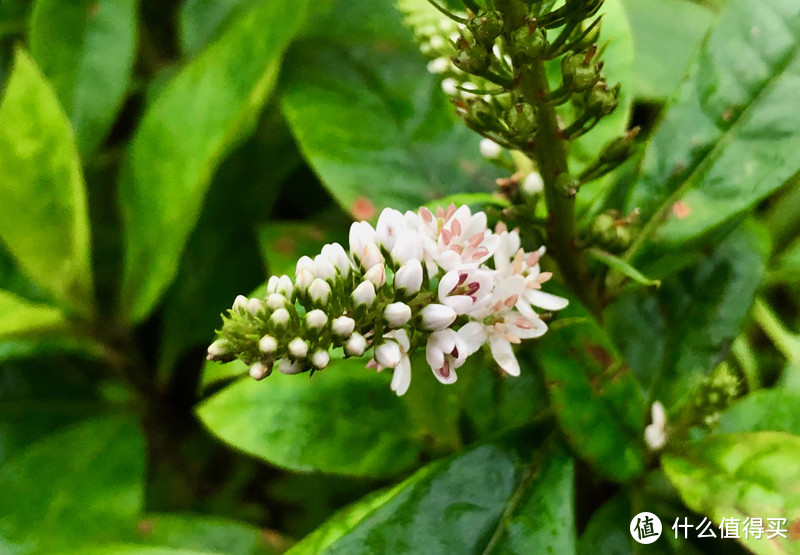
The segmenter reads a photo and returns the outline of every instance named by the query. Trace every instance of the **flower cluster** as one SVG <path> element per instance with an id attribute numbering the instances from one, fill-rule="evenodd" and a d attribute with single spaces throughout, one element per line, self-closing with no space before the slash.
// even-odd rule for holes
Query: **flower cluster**
<path id="1" fill-rule="evenodd" d="M 372 355 L 367 367 L 393 369 L 392 389 L 400 396 L 407 391 L 411 378 L 410 352 L 424 345 L 428 364 L 439 381 L 446 384 L 456 382 L 456 370 L 484 344 L 488 344 L 498 365 L 511 376 L 521 372 L 512 345 L 545 334 L 547 326 L 533 307 L 550 311 L 564 308 L 568 301 L 540 290 L 551 274 L 540 271 L 539 260 L 545 249 L 527 253 L 521 248 L 518 230 L 509 231 L 501 222 L 493 232 L 487 228 L 487 214 L 452 205 L 448 208 L 402 213 L 393 209 L 383 209 L 375 227 L 364 221 L 351 224 L 348 253 L 340 244 L 328 244 L 313 258 L 305 256 L 298 261 L 294 280 L 287 276 L 270 277 L 266 298 L 237 297 L 208 353 L 209 360 L 228 361 L 239 358 L 250 366 L 250 375 L 259 380 L 269 375 L 276 363 L 279 371 L 288 374 L 324 369 L 330 361 L 330 350 L 341 346 L 345 356 Z"/>

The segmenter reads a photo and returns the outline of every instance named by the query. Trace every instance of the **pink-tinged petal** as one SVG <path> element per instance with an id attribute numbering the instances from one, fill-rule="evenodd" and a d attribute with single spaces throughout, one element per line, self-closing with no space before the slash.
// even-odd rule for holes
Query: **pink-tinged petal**
<path id="1" fill-rule="evenodd" d="M 450 224 L 454 220 L 458 220 L 460 224 L 469 222 L 472 216 L 471 211 L 467 205 L 462 205 L 457 209 L 451 212 L 448 210 L 449 214 L 447 215 L 445 225 L 449 222 Z M 465 226 L 459 226 L 463 228 Z"/>
<path id="2" fill-rule="evenodd" d="M 527 339 L 540 337 L 545 334 L 548 329 L 546 323 L 539 318 L 519 317 L 515 319 L 507 320 L 513 327 L 511 333 L 522 339 Z"/>
<path id="3" fill-rule="evenodd" d="M 434 219 L 433 215 L 428 208 L 422 206 L 419 210 L 419 215 L 421 219 L 424 223 L 428 224 L 432 223 Z"/>
<path id="4" fill-rule="evenodd" d="M 484 325 L 478 322 L 468 322 L 459 329 L 457 333 L 458 337 L 465 347 L 466 351 L 465 357 L 471 355 L 481 348 L 487 338 L 487 333 Z"/>
<path id="5" fill-rule="evenodd" d="M 495 360 L 504 371 L 510 375 L 515 377 L 520 375 L 520 367 L 512 348 L 509 342 L 500 337 L 494 336 L 489 339 L 491 352 Z"/>
<path id="6" fill-rule="evenodd" d="M 467 238 L 473 237 L 476 233 L 482 233 L 487 230 L 487 218 L 485 212 L 481 211 L 472 216 L 467 220 L 462 220 L 462 235 Z"/>
<path id="7" fill-rule="evenodd" d="M 404 356 L 395 368 L 391 384 L 391 389 L 399 396 L 405 395 L 410 385 L 411 377 L 411 368 L 409 356 Z"/>
<path id="8" fill-rule="evenodd" d="M 515 296 L 519 297 L 525 289 L 525 279 L 519 275 L 515 275 L 506 278 L 497 284 L 492 295 L 492 305 L 496 302 L 504 304 L 507 299 Z"/>
<path id="9" fill-rule="evenodd" d="M 500 243 L 500 238 L 495 235 L 490 235 L 484 239 L 481 246 L 488 251 L 487 258 L 493 254 L 497 249 Z"/>
<path id="10" fill-rule="evenodd" d="M 455 370 L 451 366 L 449 362 L 445 361 L 445 362 L 441 367 L 437 368 L 432 368 L 433 373 L 436 378 L 443 384 L 448 385 L 453 383 L 457 380 L 457 376 Z"/>
<path id="11" fill-rule="evenodd" d="M 568 306 L 569 302 L 567 299 L 535 289 L 527 289 L 524 294 L 524 299 L 531 304 L 546 310 L 560 310 Z"/>

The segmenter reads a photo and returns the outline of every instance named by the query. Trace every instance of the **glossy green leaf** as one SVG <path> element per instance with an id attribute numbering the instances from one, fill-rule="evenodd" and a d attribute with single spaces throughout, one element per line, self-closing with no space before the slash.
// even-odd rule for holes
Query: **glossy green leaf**
<path id="1" fill-rule="evenodd" d="M 568 553 L 574 550 L 574 528 L 570 520 L 555 522 L 572 509 L 572 462 L 557 450 L 545 449 L 537 453 L 530 452 L 544 440 L 545 428 L 524 430 L 509 440 L 479 445 L 467 451 L 430 464 L 390 490 L 374 494 L 343 510 L 289 551 L 293 554 L 373 552 L 394 553 L 509 553 L 518 548 L 520 553 Z"/>
<path id="2" fill-rule="evenodd" d="M 60 106 L 53 90 L 27 53 L 19 48 L 0 108 L 0 169 L 0 237 L 25 273 L 56 299 L 75 311 L 90 312 L 94 302 L 90 256 L 90 234 L 87 213 L 85 188 L 73 135 L 67 118 Z"/>
<path id="3" fill-rule="evenodd" d="M 50 306 L 30 303 L 14 294 L 0 290 L 0 335 L 2 339 L 19 335 L 35 333 L 43 333 L 65 328 L 67 323 L 62 312 L 56 308 Z"/>
<path id="4" fill-rule="evenodd" d="M 80 548 L 81 555 L 223 555 L 217 552 L 204 551 L 182 548 L 175 548 L 160 546 L 145 546 L 133 543 L 108 543 L 104 542 L 98 545 L 82 545 Z M 73 555 L 75 552 L 74 548 L 63 549 L 49 552 L 53 555 Z"/>
<path id="5" fill-rule="evenodd" d="M 629 530 L 629 526 L 632 516 L 630 501 L 627 494 L 623 491 L 614 496 L 594 512 L 580 538 L 578 545 L 578 554 L 583 555 L 593 555 L 597 553 L 612 555 L 634 555 L 634 541 Z"/>
<path id="6" fill-rule="evenodd" d="M 231 520 L 206 516 L 163 513 L 147 515 L 136 525 L 142 544 L 185 550 L 193 550 L 231 555 L 253 555 L 278 553 L 266 542 L 266 537 L 259 528 Z"/>
<path id="7" fill-rule="evenodd" d="M 741 542 L 751 551 L 761 554 L 796 553 L 800 547 L 795 529 L 800 516 L 800 491 L 797 486 L 800 481 L 800 437 L 780 432 L 755 432 L 709 436 L 678 454 L 663 455 L 662 462 L 665 472 L 689 508 L 696 512 L 707 515 L 719 526 L 723 518 L 744 520 L 749 517 L 762 518 L 765 531 L 770 527 L 769 518 L 785 518 L 784 533 L 789 538 L 775 537 L 769 540 L 766 533 L 759 539 L 742 536 Z"/>
<path id="8" fill-rule="evenodd" d="M 110 417 L 103 419 L 86 421 L 51 435 L 36 443 L 0 466 L 0 544 L 4 551 L 16 552 L 47 551 L 97 541 L 114 539 L 133 521 L 142 506 L 144 469 L 144 444 L 138 426 L 128 418 Z"/>
<path id="9" fill-rule="evenodd" d="M 498 172 L 486 164 L 476 162 L 479 138 L 459 121 L 440 87 L 439 78 L 426 73 L 426 63 L 390 0 L 359 2 L 339 0 L 329 16 L 319 18 L 308 39 L 297 44 L 287 59 L 287 72 L 282 83 L 282 108 L 304 155 L 338 203 L 355 216 L 369 215 L 388 205 L 401 210 L 415 208 L 430 201 L 453 193 L 491 191 Z"/>
<path id="10" fill-rule="evenodd" d="M 683 399 L 726 355 L 729 345 L 738 334 L 763 276 L 769 249 L 768 240 L 760 227 L 748 225 L 737 231 L 704 258 L 700 263 L 662 281 L 661 288 L 655 293 L 640 291 L 620 297 L 605 311 L 609 332 L 618 344 L 635 374 L 648 391 L 651 400 L 659 400 L 669 408 Z"/>
<path id="11" fill-rule="evenodd" d="M 800 78 L 800 4 L 793 0 L 764 0 L 755 11 L 750 0 L 731 0 L 717 21 L 694 64 L 686 81 L 670 101 L 664 118 L 649 146 L 639 180 L 633 190 L 627 209 L 640 208 L 642 221 L 647 222 L 627 257 L 646 273 L 648 268 L 637 262 L 657 263 L 659 255 L 668 254 L 687 242 L 708 243 L 708 234 L 751 208 L 760 200 L 778 188 L 800 170 L 800 113 L 796 108 L 796 93 Z"/>
<path id="12" fill-rule="evenodd" d="M 691 59 L 697 51 L 715 16 L 713 12 L 699 3 L 688 0 L 622 0 L 629 21 L 633 36 L 635 77 L 626 85 L 633 88 L 634 97 L 659 100 L 670 95 L 677 87 L 686 73 Z"/>
<path id="13" fill-rule="evenodd" d="M 256 4 L 257 0 L 187 0 L 182 7 L 180 14 L 181 48 L 184 54 L 192 56 L 197 54 L 221 34 L 227 24 L 245 9 Z"/>
<path id="14" fill-rule="evenodd" d="M 572 448 L 595 467 L 597 471 L 612 479 L 622 481 L 635 477 L 644 471 L 643 444 L 644 416 L 647 410 L 637 381 L 602 329 L 573 301 L 568 309 L 560 314 L 560 318 L 538 345 L 539 361 L 557 418 Z"/>
<path id="15" fill-rule="evenodd" d="M 318 470 L 330 473 L 363 476 L 389 476 L 409 468 L 416 462 L 421 446 L 420 438 L 414 437 L 415 432 L 406 405 L 389 389 L 389 376 L 376 376 L 374 371 L 365 370 L 363 359 L 338 360 L 310 379 L 306 376 L 286 376 L 276 372 L 260 383 L 248 378 L 238 380 L 203 402 L 196 411 L 206 427 L 217 436 L 234 447 L 282 467 L 305 472 Z"/>
<path id="16" fill-rule="evenodd" d="M 51 83 L 73 126 L 79 151 L 86 156 L 103 140 L 113 121 L 125 95 L 133 64 L 136 42 L 136 21 L 138 0 L 78 0 L 65 3 L 59 0 L 37 0 L 30 19 L 30 41 L 31 53 Z"/>
<path id="17" fill-rule="evenodd" d="M 782 431 L 800 436 L 800 392 L 779 388 L 755 391 L 738 400 L 721 415 L 719 425 L 719 431 L 728 432 Z"/>
<path id="18" fill-rule="evenodd" d="M 272 88 L 279 67 L 282 54 L 304 17 L 306 3 L 277 0 L 261 4 L 236 19 L 219 39 L 179 73 L 150 105 L 132 142 L 120 177 L 120 192 L 125 230 L 125 260 L 122 299 L 124 312 L 130 320 L 139 321 L 149 313 L 177 273 L 179 257 L 199 216 L 205 194 L 217 164 L 249 128 Z"/>

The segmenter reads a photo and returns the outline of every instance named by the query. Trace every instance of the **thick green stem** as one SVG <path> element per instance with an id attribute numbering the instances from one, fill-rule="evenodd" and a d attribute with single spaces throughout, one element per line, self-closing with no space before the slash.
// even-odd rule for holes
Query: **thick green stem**
<path id="1" fill-rule="evenodd" d="M 520 73 L 519 90 L 525 100 L 536 108 L 538 128 L 535 137 L 535 146 L 532 150 L 532 155 L 537 164 L 544 183 L 544 194 L 549 216 L 547 229 L 551 253 L 554 257 L 566 283 L 592 313 L 599 318 L 601 314 L 601 304 L 587 265 L 577 245 L 574 199 L 556 185 L 560 175 L 569 173 L 566 142 L 560 136 L 555 107 L 544 100 L 550 92 L 543 62 L 537 62 L 533 65 L 522 67 Z"/>

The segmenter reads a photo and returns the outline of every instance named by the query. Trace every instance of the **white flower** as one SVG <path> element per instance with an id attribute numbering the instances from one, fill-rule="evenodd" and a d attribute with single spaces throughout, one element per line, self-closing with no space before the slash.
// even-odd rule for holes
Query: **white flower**
<path id="1" fill-rule="evenodd" d="M 270 318 L 271 321 L 275 326 L 280 327 L 284 326 L 288 323 L 290 319 L 290 315 L 287 309 L 283 308 L 279 308 L 273 312 Z"/>
<path id="2" fill-rule="evenodd" d="M 436 303 L 425 306 L 420 312 L 422 320 L 422 325 L 424 329 L 435 331 L 444 329 L 448 327 L 455 321 L 457 314 L 455 310 L 448 306 Z"/>
<path id="3" fill-rule="evenodd" d="M 265 354 L 271 354 L 276 351 L 278 346 L 277 341 L 274 337 L 269 335 L 264 335 L 259 341 L 259 350 Z"/>
<path id="4" fill-rule="evenodd" d="M 277 292 L 277 287 L 279 279 L 278 276 L 273 275 L 268 279 L 267 286 L 267 292 L 268 296 L 269 294 Z"/>
<path id="5" fill-rule="evenodd" d="M 526 285 L 523 276 L 512 276 L 504 279 L 496 285 L 489 303 L 482 309 L 470 315 L 475 320 L 465 324 L 458 332 L 469 351 L 467 355 L 473 354 L 483 343 L 488 342 L 494 359 L 505 372 L 513 376 L 519 376 L 520 368 L 511 344 L 518 344 L 523 339 L 538 337 L 544 334 L 547 330 L 545 323 L 538 318 L 527 318 L 514 309 Z"/>
<path id="6" fill-rule="evenodd" d="M 278 365 L 278 370 L 282 373 L 288 375 L 293 375 L 301 373 L 304 370 L 303 365 L 298 362 L 294 362 L 289 359 L 281 359 Z"/>
<path id="7" fill-rule="evenodd" d="M 371 306 L 376 297 L 376 294 L 374 286 L 370 281 L 364 281 L 357 286 L 352 295 L 356 305 L 364 305 Z"/>
<path id="8" fill-rule="evenodd" d="M 395 368 L 390 388 L 400 397 L 407 392 L 411 379 L 411 367 L 408 355 L 410 343 L 406 330 L 399 329 L 384 335 L 385 342 L 378 346 L 375 350 L 375 358 L 369 366 L 374 367 L 377 362 L 377 370 L 380 371 L 384 368 Z"/>
<path id="9" fill-rule="evenodd" d="M 440 302 L 452 308 L 459 314 L 465 314 L 478 309 L 488 301 L 494 281 L 495 271 L 474 266 L 465 266 L 460 269 L 448 271 L 441 279 L 438 288 L 438 297 Z"/>
<path id="10" fill-rule="evenodd" d="M 406 295 L 413 295 L 419 291 L 423 280 L 423 272 L 421 262 L 417 259 L 411 259 L 400 267 L 395 274 L 394 281 L 394 288 L 398 291 L 404 291 Z"/>
<path id="11" fill-rule="evenodd" d="M 344 248 L 338 243 L 334 243 L 323 246 L 321 253 L 327 257 L 338 271 L 344 276 L 348 276 L 352 270 L 352 264 Z"/>
<path id="12" fill-rule="evenodd" d="M 646 443 L 651 451 L 659 451 L 666 445 L 667 439 L 666 425 L 667 421 L 666 412 L 663 406 L 659 401 L 655 401 L 652 406 L 651 411 L 652 423 L 645 428 L 644 437 Z"/>
<path id="13" fill-rule="evenodd" d="M 428 63 L 427 68 L 428 72 L 432 74 L 440 74 L 444 73 L 449 69 L 450 65 L 450 60 L 445 57 L 440 57 L 435 59 Z M 444 43 L 442 38 L 438 36 L 431 37 L 431 45 L 434 49 L 436 47 L 433 45 L 434 39 L 438 39 L 443 45 Z"/>
<path id="14" fill-rule="evenodd" d="M 394 262 L 398 264 L 404 264 L 409 261 L 422 259 L 424 250 L 422 240 L 417 231 L 413 230 L 407 230 L 397 240 L 395 245 L 391 250 L 391 257 Z"/>
<path id="15" fill-rule="evenodd" d="M 523 181 L 522 186 L 522 191 L 528 195 L 533 195 L 541 193 L 544 188 L 544 183 L 540 174 L 534 171 L 527 175 Z"/>
<path id="16" fill-rule="evenodd" d="M 492 255 L 497 245 L 498 239 L 487 227 L 486 215 L 483 211 L 472 215 L 468 206 L 457 208 L 452 204 L 446 209 L 437 206 L 435 217 L 427 208 L 423 207 L 419 209 L 420 225 L 419 231 L 423 241 L 425 261 L 430 275 L 436 275 L 439 266 L 446 271 L 456 269 L 465 264 L 480 264 Z"/>
<path id="17" fill-rule="evenodd" d="M 384 311 L 384 316 L 389 327 L 393 329 L 402 327 L 408 322 L 411 317 L 411 310 L 409 306 L 402 302 L 396 302 L 387 305 Z"/>
<path id="18" fill-rule="evenodd" d="M 306 322 L 308 327 L 312 329 L 319 329 L 325 326 L 328 320 L 328 318 L 324 311 L 318 309 L 314 309 L 307 313 L 306 318 Z"/>
<path id="19" fill-rule="evenodd" d="M 328 364 L 330 360 L 330 357 L 327 351 L 323 350 L 317 350 L 312 354 L 311 358 L 311 362 L 316 368 L 321 369 L 325 368 Z"/>
<path id="20" fill-rule="evenodd" d="M 315 278 L 313 272 L 306 268 L 302 268 L 296 275 L 295 285 L 298 290 L 302 291 L 306 291 Z"/>
<path id="21" fill-rule="evenodd" d="M 271 373 L 271 368 L 268 366 L 260 362 L 256 362 L 249 367 L 249 373 L 252 378 L 256 380 L 261 380 L 267 376 Z"/>
<path id="22" fill-rule="evenodd" d="M 452 78 L 447 78 L 442 80 L 441 87 L 444 92 L 449 96 L 455 97 L 459 96 L 458 82 Z"/>
<path id="23" fill-rule="evenodd" d="M 428 340 L 426 350 L 426 359 L 436 377 L 441 383 L 450 384 L 456 381 L 457 377 L 455 369 L 463 365 L 467 357 L 468 349 L 459 335 L 450 328 L 432 333 Z"/>
<path id="24" fill-rule="evenodd" d="M 264 306 L 261 300 L 256 298 L 252 298 L 248 300 L 247 307 L 248 310 L 253 316 L 257 316 L 264 310 Z"/>
<path id="25" fill-rule="evenodd" d="M 301 338 L 294 338 L 287 346 L 289 352 L 296 358 L 302 358 L 306 356 L 308 352 L 308 343 Z"/>
<path id="26" fill-rule="evenodd" d="M 386 272 L 384 264 L 376 264 L 369 269 L 364 275 L 364 279 L 372 283 L 375 287 L 375 289 L 378 289 L 384 285 L 386 281 Z"/>
<path id="27" fill-rule="evenodd" d="M 282 294 L 278 293 L 270 293 L 267 297 L 266 302 L 267 306 L 272 309 L 275 310 L 282 307 L 286 305 L 287 300 Z"/>
<path id="28" fill-rule="evenodd" d="M 235 299 L 232 307 L 234 311 L 241 312 L 247 309 L 248 298 L 242 295 L 238 295 Z"/>
<path id="29" fill-rule="evenodd" d="M 295 273 L 297 277 L 302 270 L 307 270 L 314 274 L 315 264 L 313 260 L 308 256 L 304 256 L 297 260 Z"/>
<path id="30" fill-rule="evenodd" d="M 384 259 L 376 242 L 376 232 L 368 222 L 361 221 L 355 222 L 351 225 L 349 236 L 350 249 L 353 255 L 361 264 L 366 271 L 375 265 L 383 263 Z"/>
<path id="31" fill-rule="evenodd" d="M 407 231 L 407 225 L 403 214 L 397 210 L 390 208 L 385 208 L 380 214 L 376 225 L 375 234 L 377 242 L 383 246 L 389 251 L 391 251 L 400 237 Z"/>
<path id="32" fill-rule="evenodd" d="M 208 360 L 213 360 L 228 354 L 231 346 L 229 341 L 222 339 L 218 339 L 211 344 L 208 348 L 207 352 L 207 356 Z"/>
<path id="33" fill-rule="evenodd" d="M 488 159 L 494 159 L 500 156 L 502 152 L 502 147 L 495 142 L 489 139 L 481 139 L 479 146 L 480 152 L 482 156 Z"/>
<path id="34" fill-rule="evenodd" d="M 293 292 L 293 286 L 291 278 L 286 275 L 282 275 L 278 280 L 276 289 L 275 293 L 276 292 L 283 295 L 288 299 L 292 298 Z"/>
<path id="35" fill-rule="evenodd" d="M 314 267 L 313 272 L 315 276 L 324 280 L 329 281 L 336 277 L 337 271 L 335 267 L 329 258 L 323 254 L 319 254 L 314 259 Z"/>
<path id="36" fill-rule="evenodd" d="M 345 316 L 336 317 L 332 322 L 332 331 L 338 336 L 344 338 L 349 337 L 353 332 L 355 326 L 355 322 L 352 318 Z"/>
<path id="37" fill-rule="evenodd" d="M 308 289 L 308 293 L 312 300 L 320 304 L 326 304 L 331 293 L 331 286 L 326 282 L 319 278 L 315 278 Z"/>
<path id="38" fill-rule="evenodd" d="M 347 355 L 354 356 L 361 356 L 365 351 L 368 343 L 362 334 L 356 332 L 351 335 L 348 341 L 344 346 L 344 350 Z"/>

